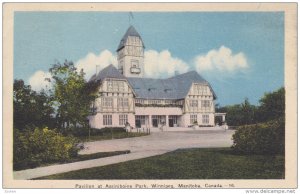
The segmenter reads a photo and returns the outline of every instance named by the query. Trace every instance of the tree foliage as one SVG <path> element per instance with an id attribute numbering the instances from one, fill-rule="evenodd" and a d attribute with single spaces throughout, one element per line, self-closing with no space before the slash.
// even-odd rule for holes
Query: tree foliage
<path id="1" fill-rule="evenodd" d="M 216 107 L 216 112 L 223 112 L 227 113 L 226 118 L 228 125 L 234 126 L 238 126 L 258 123 L 261 122 L 265 122 L 279 118 L 284 117 L 285 113 L 285 93 L 283 87 L 273 92 L 267 93 L 259 100 L 260 104 L 257 106 L 253 105 L 252 106 L 247 98 L 240 104 L 231 105 L 222 107 Z"/>
<path id="2" fill-rule="evenodd" d="M 54 110 L 52 106 L 52 102 L 50 96 L 43 91 L 39 92 L 33 91 L 30 85 L 25 85 L 24 80 L 14 80 L 13 90 L 13 107 L 14 113 L 13 117 L 14 117 L 13 121 L 14 127 L 20 129 L 24 129 L 27 125 L 31 125 L 39 127 L 46 126 L 52 127 L 53 123 L 53 116 Z"/>
<path id="3" fill-rule="evenodd" d="M 223 112 L 227 113 L 226 116 L 226 120 L 228 125 L 237 126 L 246 124 L 250 124 L 254 122 L 255 120 L 255 114 L 256 108 L 255 106 L 250 104 L 248 99 L 246 98 L 243 103 L 239 104 L 222 107 L 221 107 L 215 110 L 218 112 Z"/>
<path id="4" fill-rule="evenodd" d="M 65 128 L 70 126 L 70 123 L 73 127 L 77 125 L 86 126 L 87 124 L 87 118 L 89 114 L 91 102 L 95 99 L 95 93 L 93 92 L 95 89 L 95 85 L 92 85 L 92 83 L 86 83 L 83 70 L 79 71 L 75 68 L 73 62 L 66 61 L 62 64 L 58 63 L 53 65 L 53 66 L 50 70 L 50 72 L 54 81 L 53 85 L 54 87 L 53 95 L 54 101 L 57 107 L 57 116 L 58 126 L 61 128 Z"/>
<path id="5" fill-rule="evenodd" d="M 63 162 L 77 155 L 78 148 L 76 147 L 77 141 L 76 139 L 70 136 L 65 137 L 58 133 L 53 130 L 49 130 L 46 126 L 46 128 L 38 128 L 26 130 L 21 131 L 17 129 L 14 129 L 13 153 L 14 155 L 13 162 L 14 166 L 14 170 L 18 170 L 28 168 L 32 168 L 44 163 L 59 162 Z"/>
<path id="6" fill-rule="evenodd" d="M 233 135 L 233 145 L 232 147 L 234 151 L 238 153 L 249 154 L 283 154 L 285 146 L 285 122 L 282 117 L 277 119 L 262 123 L 242 126 L 238 127 L 236 131 Z"/>
<path id="7" fill-rule="evenodd" d="M 254 116 L 254 121 L 247 123 L 243 122 L 244 125 L 239 126 L 233 136 L 234 143 L 232 148 L 235 152 L 247 154 L 284 154 L 285 148 L 285 93 L 284 88 L 282 88 L 270 93 L 266 93 L 260 100 L 260 105 L 255 109 Z M 243 110 L 241 114 L 247 115 L 247 111 Z M 251 124 L 253 125 L 246 125 Z"/>
<path id="8" fill-rule="evenodd" d="M 260 100 L 260 105 L 258 109 L 258 120 L 261 121 L 265 121 L 272 120 L 278 118 L 285 117 L 285 89 L 282 87 L 276 91 L 268 93 L 265 94 Z"/>

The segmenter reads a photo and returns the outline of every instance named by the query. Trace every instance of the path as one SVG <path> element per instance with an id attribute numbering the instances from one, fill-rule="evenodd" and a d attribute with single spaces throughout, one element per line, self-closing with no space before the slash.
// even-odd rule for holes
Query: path
<path id="1" fill-rule="evenodd" d="M 89 154 L 99 152 L 107 152 L 125 150 L 130 150 L 131 153 L 122 155 L 77 162 L 72 163 L 55 165 L 19 171 L 14 171 L 14 179 L 30 179 L 77 170 L 113 164 L 133 160 L 149 157 L 166 153 L 181 148 L 198 148 L 221 147 L 228 147 L 232 145 L 232 138 L 233 131 L 213 130 L 198 130 L 200 131 L 158 132 L 147 136 L 132 138 L 108 140 L 84 143 L 86 148 L 79 153 L 82 154 Z"/>

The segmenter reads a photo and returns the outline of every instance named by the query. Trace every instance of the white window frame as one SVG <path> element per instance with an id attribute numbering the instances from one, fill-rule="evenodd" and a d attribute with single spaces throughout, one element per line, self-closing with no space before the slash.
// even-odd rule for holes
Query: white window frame
<path id="1" fill-rule="evenodd" d="M 202 115 L 202 123 L 205 124 L 209 124 L 209 115 Z"/>
<path id="2" fill-rule="evenodd" d="M 197 115 L 195 114 L 191 114 L 190 117 L 190 124 L 194 124 L 195 121 L 198 122 L 197 119 Z"/>
<path id="3" fill-rule="evenodd" d="M 108 108 L 112 108 L 113 106 L 113 98 L 109 97 L 102 97 L 102 107 Z"/>
<path id="4" fill-rule="evenodd" d="M 146 116 L 144 115 L 136 115 L 136 120 L 140 120 L 140 124 L 143 125 L 147 124 L 146 123 Z"/>
<path id="5" fill-rule="evenodd" d="M 107 83 L 107 89 L 108 91 L 112 91 L 113 89 L 113 81 L 112 80 L 108 80 Z"/>
<path id="6" fill-rule="evenodd" d="M 112 115 L 103 115 L 103 125 L 106 126 L 111 126 L 112 124 Z"/>
<path id="7" fill-rule="evenodd" d="M 197 108 L 198 108 L 198 100 L 192 100 L 188 101 L 190 102 L 190 107 Z"/>
<path id="8" fill-rule="evenodd" d="M 128 121 L 128 115 L 126 114 L 121 114 L 123 115 L 119 115 L 119 125 L 125 125 Z"/>
<path id="9" fill-rule="evenodd" d="M 117 101 L 118 107 L 119 108 L 128 108 L 129 106 L 129 99 L 127 98 L 119 98 L 117 99 L 118 103 Z"/>
<path id="10" fill-rule="evenodd" d="M 176 115 L 171 115 L 170 114 L 169 119 L 173 119 L 173 124 L 177 124 L 177 119 L 178 119 Z"/>
<path id="11" fill-rule="evenodd" d="M 201 103 L 201 107 L 206 108 L 210 108 L 211 106 L 210 100 L 202 100 Z"/>

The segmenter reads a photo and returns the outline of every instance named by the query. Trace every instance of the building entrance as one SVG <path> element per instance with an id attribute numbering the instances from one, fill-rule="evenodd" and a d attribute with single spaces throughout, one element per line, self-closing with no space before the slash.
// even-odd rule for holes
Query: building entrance
<path id="1" fill-rule="evenodd" d="M 174 120 L 173 119 L 169 119 L 169 127 L 174 127 Z"/>
<path id="2" fill-rule="evenodd" d="M 152 126 L 154 127 L 158 127 L 158 119 L 152 119 Z"/>

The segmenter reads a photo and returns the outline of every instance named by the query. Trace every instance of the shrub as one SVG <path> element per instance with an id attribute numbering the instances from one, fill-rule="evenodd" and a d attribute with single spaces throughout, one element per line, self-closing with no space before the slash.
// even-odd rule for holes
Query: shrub
<path id="1" fill-rule="evenodd" d="M 122 127 L 110 127 L 112 128 L 107 127 L 99 129 L 94 128 L 89 128 L 79 127 L 75 128 L 70 128 L 66 130 L 63 131 L 63 134 L 66 135 L 72 135 L 76 137 L 88 137 L 90 132 L 90 136 L 102 136 L 106 134 L 111 134 L 111 132 L 115 133 L 119 133 L 126 132 L 126 129 Z"/>
<path id="2" fill-rule="evenodd" d="M 74 137 L 70 136 L 62 136 L 61 134 L 47 128 L 39 129 L 41 128 L 37 128 L 33 130 L 20 131 L 16 129 L 14 131 L 14 139 L 13 143 L 14 145 L 13 154 L 13 158 L 14 170 L 18 170 L 28 168 L 32 168 L 40 165 L 44 163 L 58 162 L 62 162 L 66 161 L 72 157 L 76 157 L 78 150 L 77 146 L 76 148 L 77 141 Z"/>
<path id="3" fill-rule="evenodd" d="M 285 123 L 283 118 L 263 123 L 252 125 L 246 125 L 238 127 L 237 130 L 233 136 L 233 142 L 234 142 L 232 147 L 234 151 L 238 153 L 251 154 L 283 154 L 285 146 L 284 147 L 285 139 Z"/>

